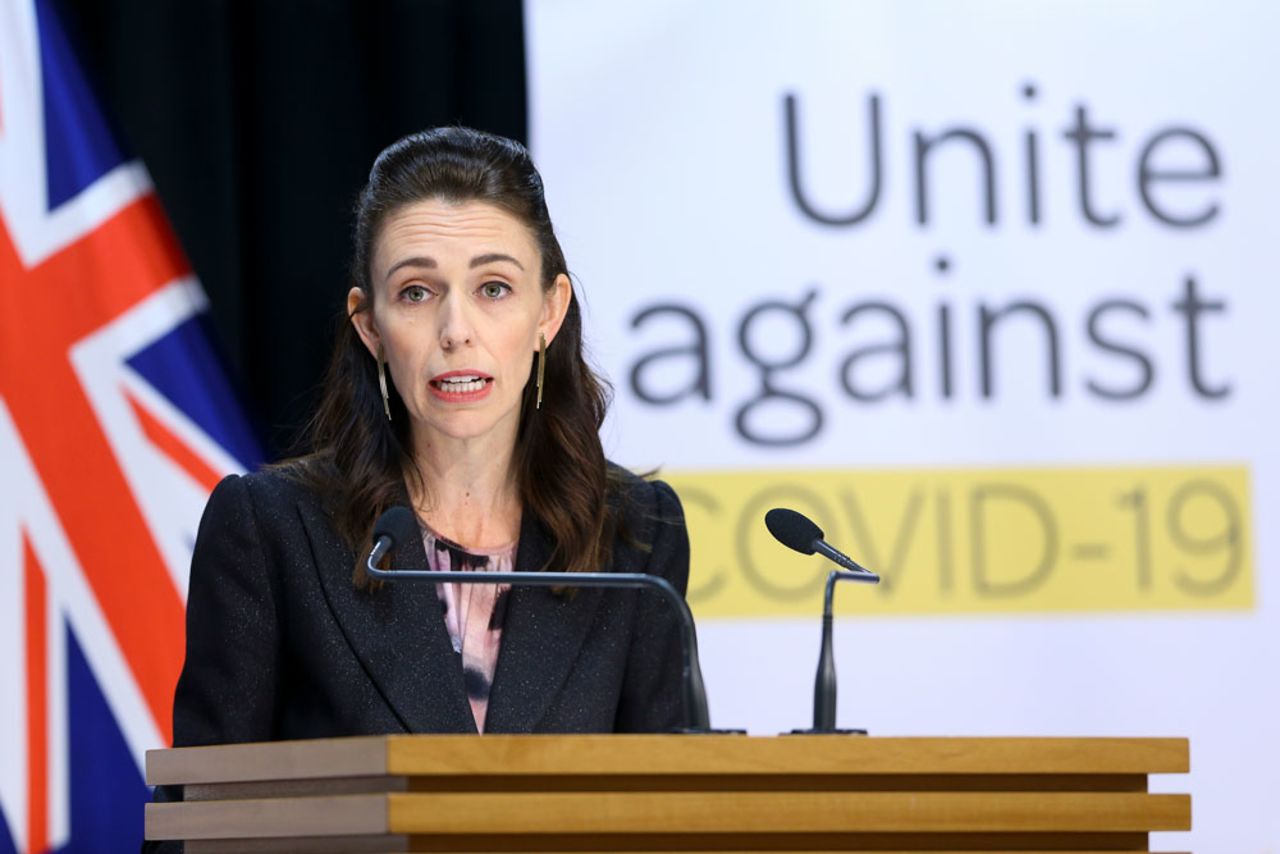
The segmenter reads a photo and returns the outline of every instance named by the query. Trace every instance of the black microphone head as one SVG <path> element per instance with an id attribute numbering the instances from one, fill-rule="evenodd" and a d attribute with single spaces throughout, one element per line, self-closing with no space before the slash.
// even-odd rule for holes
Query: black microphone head
<path id="1" fill-rule="evenodd" d="M 391 542 L 391 547 L 406 542 L 419 535 L 419 530 L 416 516 L 410 508 L 401 505 L 391 507 L 382 513 L 376 521 L 373 530 L 373 540 L 375 544 L 381 537 L 387 537 Z"/>
<path id="2" fill-rule="evenodd" d="M 774 508 L 765 515 L 765 522 L 768 530 L 780 543 L 800 553 L 811 554 L 815 553 L 814 542 L 824 539 L 824 532 L 811 520 L 799 512 L 784 508 Z"/>

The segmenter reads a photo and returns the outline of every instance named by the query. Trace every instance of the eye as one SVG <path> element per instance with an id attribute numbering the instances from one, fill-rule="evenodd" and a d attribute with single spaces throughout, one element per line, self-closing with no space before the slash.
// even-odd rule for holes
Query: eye
<path id="1" fill-rule="evenodd" d="M 512 289 L 508 284 L 496 281 L 492 281 L 484 284 L 480 287 L 480 292 L 487 298 L 495 300 L 504 298 Z"/>
<path id="2" fill-rule="evenodd" d="M 423 285 L 411 285 L 401 290 L 401 298 L 412 303 L 418 303 L 426 301 L 430 296 L 430 292 Z"/>

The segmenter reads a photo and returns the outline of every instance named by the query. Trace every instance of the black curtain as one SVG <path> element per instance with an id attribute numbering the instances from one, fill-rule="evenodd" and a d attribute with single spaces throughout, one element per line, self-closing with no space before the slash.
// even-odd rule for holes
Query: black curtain
<path id="1" fill-rule="evenodd" d="M 347 0 L 243 0 L 57 0 L 55 5 L 121 142 L 145 162 L 173 225 L 208 295 L 218 337 L 271 457 L 289 451 L 313 405 L 330 350 L 335 319 L 346 303 L 352 204 L 378 151 L 407 132 L 457 122 L 525 141 L 527 134 L 523 20 L 520 0 Z"/>

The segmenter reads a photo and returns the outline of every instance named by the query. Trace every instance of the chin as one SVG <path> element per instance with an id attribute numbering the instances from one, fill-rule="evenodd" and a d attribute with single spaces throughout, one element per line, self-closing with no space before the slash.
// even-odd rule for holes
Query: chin
<path id="1" fill-rule="evenodd" d="M 426 427 L 432 432 L 457 440 L 468 440 L 481 438 L 498 429 L 503 420 L 492 412 L 459 410 L 442 416 L 438 413 L 434 413 L 432 418 L 422 420 Z"/>

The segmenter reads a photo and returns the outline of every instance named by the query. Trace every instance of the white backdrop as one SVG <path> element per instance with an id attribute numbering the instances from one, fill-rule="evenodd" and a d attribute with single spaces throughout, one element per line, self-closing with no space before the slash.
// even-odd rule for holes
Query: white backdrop
<path id="1" fill-rule="evenodd" d="M 527 7 L 533 149 L 587 317 L 594 357 L 617 388 L 605 442 L 611 458 L 635 468 L 659 466 L 685 499 L 694 547 L 692 585 L 714 722 L 769 733 L 809 724 L 823 568 L 770 542 L 758 520 L 769 506 L 788 503 L 816 517 L 833 541 L 886 574 L 882 589 L 840 589 L 836 634 L 841 724 L 884 734 L 1182 735 L 1192 738 L 1192 775 L 1155 784 L 1194 795 L 1195 851 L 1275 851 L 1280 844 L 1280 752 L 1273 737 L 1280 616 L 1274 598 L 1280 555 L 1266 521 L 1276 516 L 1280 478 L 1275 440 L 1278 196 L 1276 6 L 1260 3 L 653 2 L 626 4 L 532 0 Z"/>

